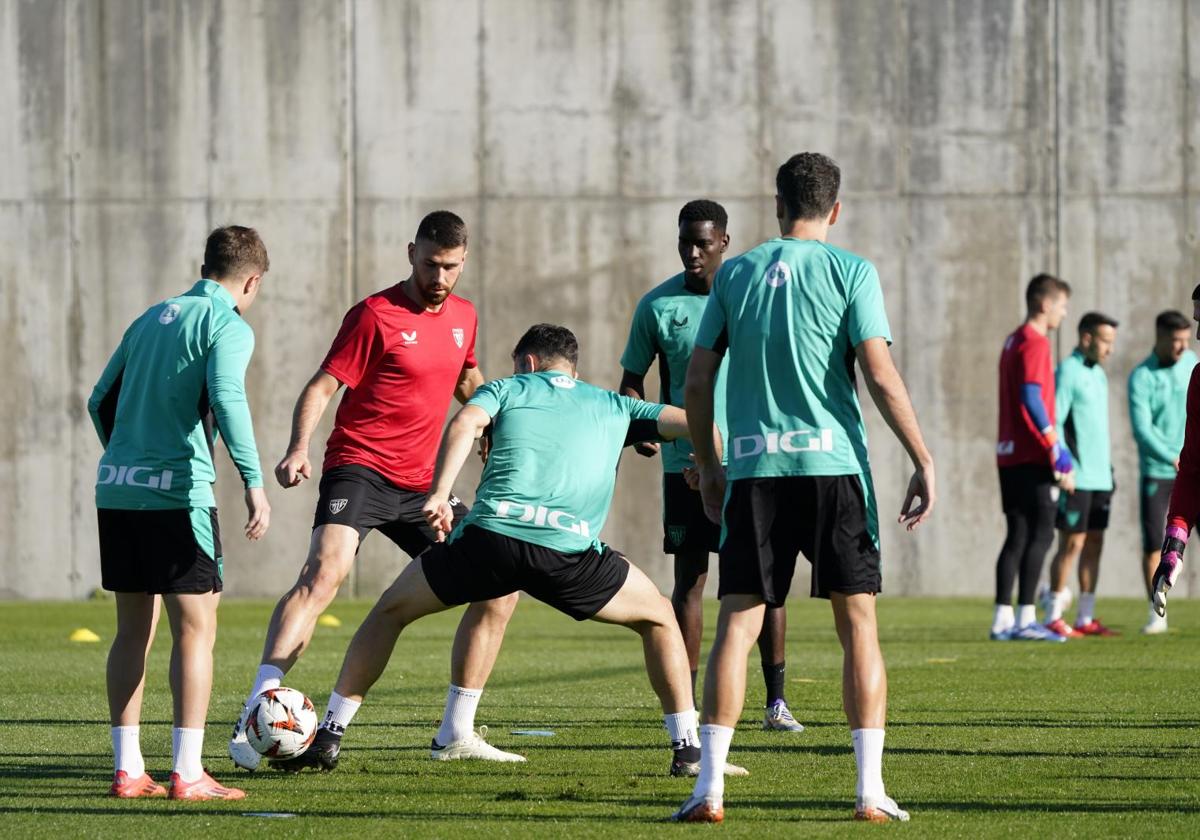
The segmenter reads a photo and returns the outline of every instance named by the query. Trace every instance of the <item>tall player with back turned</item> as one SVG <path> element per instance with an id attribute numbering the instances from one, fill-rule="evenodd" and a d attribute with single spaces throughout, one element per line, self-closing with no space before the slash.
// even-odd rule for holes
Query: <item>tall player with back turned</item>
<path id="1" fill-rule="evenodd" d="M 422 220 L 408 249 L 412 272 L 407 279 L 367 298 L 349 310 L 327 356 L 297 401 L 289 450 L 276 469 L 276 478 L 284 488 L 295 486 L 312 475 L 308 453 L 311 436 L 330 399 L 342 386 L 346 387 L 326 449 L 308 557 L 294 586 L 280 600 L 270 622 L 261 664 L 228 748 L 235 764 L 252 770 L 260 758 L 247 741 L 243 727 L 253 698 L 278 684 L 310 642 L 317 619 L 332 600 L 352 567 L 361 541 L 376 529 L 414 558 L 436 540 L 421 510 L 433 476 L 434 461 L 451 396 L 465 404 L 484 381 L 475 360 L 476 313 L 469 301 L 452 294 L 467 258 L 467 225 L 449 211 L 433 211 Z M 452 648 L 451 686 L 431 757 L 442 760 L 470 758 L 500 761 L 524 761 L 522 757 L 495 749 L 473 730 L 474 714 L 518 596 L 514 595 L 471 605 L 464 615 Z M 283 770 L 330 769 L 338 762 L 336 749 L 309 749 L 294 759 L 274 763 Z M 333 694 L 325 719 L 335 719 L 356 702 Z M 452 497 L 456 516 L 465 516 L 468 508 Z"/>
<path id="2" fill-rule="evenodd" d="M 645 374 L 657 358 L 661 388 L 661 403 L 682 407 L 685 376 L 707 299 L 729 242 L 726 211 L 718 202 L 696 199 L 685 204 L 678 216 L 678 250 L 684 270 L 650 290 L 637 304 L 621 363 L 623 370 L 620 392 L 630 397 L 645 399 Z M 663 444 L 643 443 L 635 445 L 638 453 L 650 457 L 661 452 L 663 475 L 663 504 L 664 552 L 674 556 L 674 586 L 671 601 L 687 647 L 694 695 L 703 626 L 703 595 L 711 554 L 719 550 L 721 528 L 705 516 L 700 494 L 688 486 L 682 471 L 691 465 L 691 444 L 682 438 Z M 801 732 L 804 727 L 795 720 L 785 699 L 785 666 L 786 608 L 779 606 L 768 608 L 758 643 L 766 692 L 763 726 L 766 730 Z M 725 432 L 725 371 L 728 365 L 722 364 L 714 395 L 715 418 L 718 428 Z"/>

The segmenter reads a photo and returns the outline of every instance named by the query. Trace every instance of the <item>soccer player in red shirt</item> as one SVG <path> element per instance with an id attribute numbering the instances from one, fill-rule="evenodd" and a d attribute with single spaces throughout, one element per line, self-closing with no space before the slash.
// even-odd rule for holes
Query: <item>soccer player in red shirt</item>
<path id="1" fill-rule="evenodd" d="M 261 692 L 275 687 L 308 645 L 317 621 L 349 573 L 362 539 L 375 528 L 414 558 L 437 539 L 422 513 L 451 396 L 465 403 L 484 380 L 475 359 L 476 313 L 471 303 L 452 294 L 467 257 L 467 229 L 461 218 L 445 210 L 424 217 L 408 250 L 413 272 L 405 281 L 366 298 L 348 312 L 326 358 L 297 401 L 289 450 L 276 468 L 276 478 L 285 489 L 310 479 L 309 440 L 333 394 L 346 385 L 327 446 L 308 556 L 295 585 L 281 598 L 271 619 L 260 667 L 230 744 L 230 755 L 239 766 L 255 770 L 260 757 L 247 742 L 243 726 L 251 703 Z M 488 746 L 473 730 L 475 710 L 517 600 L 515 595 L 469 606 L 454 641 L 450 690 L 436 748 L 451 748 L 452 757 L 515 761 L 523 759 Z M 310 749 L 284 769 L 312 766 L 333 769 L 337 753 Z M 351 701 L 334 694 L 326 718 L 335 719 Z M 466 516 L 467 508 L 453 497 L 456 516 Z"/>
<path id="2" fill-rule="evenodd" d="M 1035 608 L 1036 589 L 1044 560 L 1052 542 L 1060 491 L 1073 491 L 1072 464 L 1068 450 L 1057 439 L 1055 428 L 1055 386 L 1048 331 L 1058 327 L 1066 315 L 1070 289 L 1068 283 L 1047 274 L 1040 274 L 1032 279 L 1026 289 L 1027 317 L 1023 325 L 1006 338 L 999 365 L 999 427 L 997 455 L 1002 504 L 1008 531 L 997 562 L 995 611 L 990 636 L 994 640 L 1025 640 L 1066 641 L 1063 637 L 1037 624 Z M 1018 611 L 1014 616 L 1011 591 L 1019 574 Z"/>
<path id="3" fill-rule="evenodd" d="M 1200 378 L 1200 365 L 1192 371 L 1187 393 L 1187 415 L 1184 443 L 1178 464 L 1178 472 L 1171 494 L 1160 562 L 1152 581 L 1152 606 L 1160 618 L 1165 617 L 1167 591 L 1175 584 L 1182 569 L 1184 552 L 1190 532 L 1200 518 Z M 1192 291 L 1193 319 L 1200 324 L 1200 284 Z M 1200 339 L 1200 327 L 1196 335 Z"/>

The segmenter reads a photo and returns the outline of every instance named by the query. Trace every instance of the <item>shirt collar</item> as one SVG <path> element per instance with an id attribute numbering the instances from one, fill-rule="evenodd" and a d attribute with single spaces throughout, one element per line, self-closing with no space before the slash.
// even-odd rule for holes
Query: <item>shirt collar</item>
<path id="1" fill-rule="evenodd" d="M 193 287 L 191 292 L 196 294 L 215 298 L 220 300 L 236 312 L 239 312 L 236 302 L 232 294 L 219 283 L 210 279 L 200 279 Z"/>

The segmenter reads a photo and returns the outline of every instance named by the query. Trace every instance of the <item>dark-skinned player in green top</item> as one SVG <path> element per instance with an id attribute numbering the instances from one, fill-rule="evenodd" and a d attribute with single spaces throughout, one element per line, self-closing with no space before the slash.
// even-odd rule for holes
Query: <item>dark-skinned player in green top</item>
<path id="1" fill-rule="evenodd" d="M 682 407 L 685 376 L 712 283 L 729 244 L 726 209 L 712 200 L 693 200 L 684 205 L 678 216 L 678 251 L 684 270 L 650 290 L 637 304 L 621 363 L 623 370 L 620 392 L 639 399 L 645 399 L 645 374 L 657 359 L 662 403 Z M 687 647 L 694 691 L 703 629 L 703 595 L 711 553 L 719 551 L 721 528 L 705 516 L 700 494 L 687 485 L 682 471 L 692 466 L 690 444 L 682 439 L 665 444 L 641 443 L 634 448 L 648 458 L 661 452 L 663 475 L 663 502 L 664 552 L 674 556 L 674 586 L 671 599 Z M 763 726 L 766 730 L 801 732 L 804 727 L 795 720 L 785 700 L 785 662 L 786 608 L 779 606 L 768 609 L 758 644 L 766 692 Z M 715 424 L 725 433 L 725 367 L 722 363 L 714 395 Z"/>

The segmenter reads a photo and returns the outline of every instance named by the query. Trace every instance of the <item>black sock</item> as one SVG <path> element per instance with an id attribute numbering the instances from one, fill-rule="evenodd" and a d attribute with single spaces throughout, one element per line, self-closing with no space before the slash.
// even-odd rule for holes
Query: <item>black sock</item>
<path id="1" fill-rule="evenodd" d="M 771 664 L 763 662 L 762 667 L 763 675 L 766 688 L 767 706 L 785 699 L 785 663 Z"/>

